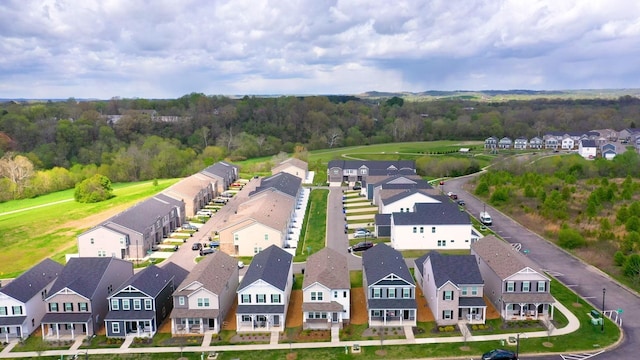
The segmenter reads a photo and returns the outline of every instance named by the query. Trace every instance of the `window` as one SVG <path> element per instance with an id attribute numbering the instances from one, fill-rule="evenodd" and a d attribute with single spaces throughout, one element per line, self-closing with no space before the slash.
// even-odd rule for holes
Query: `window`
<path id="1" fill-rule="evenodd" d="M 372 317 L 381 317 L 382 315 L 382 311 L 378 310 L 373 310 L 372 313 Z"/>
<path id="2" fill-rule="evenodd" d="M 134 299 L 133 302 L 133 306 L 134 310 L 141 310 L 141 299 Z"/>
<path id="3" fill-rule="evenodd" d="M 112 333 L 120 333 L 120 324 L 117 322 L 112 322 L 111 325 L 111 329 Z"/>
<path id="4" fill-rule="evenodd" d="M 153 308 L 153 304 L 151 299 L 145 299 L 144 303 L 145 305 L 145 310 L 152 310 Z"/>
<path id="5" fill-rule="evenodd" d="M 372 290 L 373 294 L 373 298 L 381 298 L 381 289 L 379 288 L 373 288 Z"/>
<path id="6" fill-rule="evenodd" d="M 506 292 L 514 292 L 515 290 L 515 283 L 512 281 L 508 281 L 507 283 L 507 287 Z"/>
<path id="7" fill-rule="evenodd" d="M 197 306 L 200 307 L 209 307 L 210 304 L 209 299 L 210 298 L 198 298 L 197 301 Z"/>
<path id="8" fill-rule="evenodd" d="M 241 297 L 241 303 L 246 304 L 252 303 L 251 302 L 251 295 L 249 294 L 242 294 Z"/>
<path id="9" fill-rule="evenodd" d="M 453 311 L 451 310 L 444 310 L 443 313 L 443 319 L 452 319 L 453 315 Z"/>
<path id="10" fill-rule="evenodd" d="M 180 296 L 178 299 L 179 305 L 180 305 L 184 306 L 185 304 L 185 298 L 184 296 Z"/>
<path id="11" fill-rule="evenodd" d="M 445 247 L 446 245 L 446 240 L 438 240 L 437 242 L 437 246 L 440 247 Z"/>
<path id="12" fill-rule="evenodd" d="M 267 241 L 269 240 L 269 235 L 267 234 L 264 235 L 264 240 Z"/>
<path id="13" fill-rule="evenodd" d="M 257 294 L 256 297 L 256 302 L 259 303 L 266 303 L 266 295 L 264 294 Z"/>
<path id="14" fill-rule="evenodd" d="M 280 294 L 272 294 L 271 297 L 271 303 L 278 304 L 281 302 L 281 298 Z"/>
<path id="15" fill-rule="evenodd" d="M 413 227 L 413 233 L 417 233 L 417 227 Z"/>
<path id="16" fill-rule="evenodd" d="M 394 288 L 389 288 L 388 291 L 388 295 L 387 293 L 388 298 L 396 298 L 396 289 Z"/>
<path id="17" fill-rule="evenodd" d="M 13 315 L 22 315 L 22 306 L 13 306 L 12 309 Z"/>
<path id="18" fill-rule="evenodd" d="M 64 304 L 63 302 L 64 312 L 73 312 L 73 303 L 65 302 Z"/>
<path id="19" fill-rule="evenodd" d="M 334 298 L 338 298 L 338 291 L 333 291 L 333 296 Z"/>
<path id="20" fill-rule="evenodd" d="M 421 226 L 419 229 L 421 234 L 424 233 L 424 227 Z"/>
<path id="21" fill-rule="evenodd" d="M 343 298 L 346 298 L 347 296 L 347 291 L 343 291 Z"/>
<path id="22" fill-rule="evenodd" d="M 4 316 L 8 315 L 7 312 L 7 307 L 0 307 L 0 316 Z"/>
<path id="23" fill-rule="evenodd" d="M 411 296 L 411 289 L 409 288 L 403 288 L 403 298 L 410 298 Z"/>
<path id="24" fill-rule="evenodd" d="M 239 239 L 239 235 L 238 234 L 234 234 L 234 242 L 237 242 Z"/>
<path id="25" fill-rule="evenodd" d="M 122 310 L 128 310 L 126 311 L 130 310 L 130 304 L 129 299 L 123 299 L 122 302 Z"/>
<path id="26" fill-rule="evenodd" d="M 323 293 L 321 292 L 311 292 L 311 300 L 314 301 L 322 301 L 323 299 Z"/>
<path id="27" fill-rule="evenodd" d="M 242 315 L 241 321 L 244 322 L 251 322 L 251 316 L 247 315 Z"/>
<path id="28" fill-rule="evenodd" d="M 432 233 L 435 233 L 436 231 L 436 227 L 432 227 L 431 230 Z"/>
<path id="29" fill-rule="evenodd" d="M 443 300 L 453 300 L 453 291 L 444 291 L 443 294 Z"/>
<path id="30" fill-rule="evenodd" d="M 88 304 L 85 302 L 82 302 L 78 303 L 78 308 L 80 312 L 87 312 L 88 310 Z"/>
<path id="31" fill-rule="evenodd" d="M 49 303 L 49 311 L 52 312 L 58 312 L 58 303 Z M 4 308 L 5 310 L 6 313 L 6 308 Z"/>
<path id="32" fill-rule="evenodd" d="M 473 296 L 477 296 L 478 294 L 478 287 L 472 287 L 471 290 L 471 295 Z"/>
<path id="33" fill-rule="evenodd" d="M 468 288 L 466 287 L 462 287 L 461 290 L 461 295 L 463 296 L 467 296 L 468 294 Z"/>
<path id="34" fill-rule="evenodd" d="M 98 253 L 98 257 L 106 257 L 106 251 L 102 250 L 99 250 Z"/>
<path id="35" fill-rule="evenodd" d="M 523 281 L 522 284 L 522 292 L 529 292 L 530 290 L 530 281 Z"/>
<path id="36" fill-rule="evenodd" d="M 94 244 L 94 238 L 91 238 L 90 240 L 90 244 Z"/>
<path id="37" fill-rule="evenodd" d="M 544 281 L 538 281 L 537 287 L 537 291 L 540 292 L 545 292 L 546 290 L 546 282 Z"/>

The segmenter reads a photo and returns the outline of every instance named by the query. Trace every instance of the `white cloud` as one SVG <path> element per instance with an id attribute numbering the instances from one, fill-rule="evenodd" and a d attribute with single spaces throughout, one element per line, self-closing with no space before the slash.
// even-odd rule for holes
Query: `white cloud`
<path id="1" fill-rule="evenodd" d="M 640 3 L 623 0 L 529 0 L 426 0 L 387 2 L 356 0 L 317 1 L 313 0 L 194 0 L 177 2 L 168 0 L 6 0 L 0 4 L 0 97 L 177 97 L 193 91 L 215 94 L 359 93 L 370 90 L 397 91 L 530 88 L 541 89 L 604 87 L 637 87 L 640 76 L 635 66 L 640 38 Z"/>

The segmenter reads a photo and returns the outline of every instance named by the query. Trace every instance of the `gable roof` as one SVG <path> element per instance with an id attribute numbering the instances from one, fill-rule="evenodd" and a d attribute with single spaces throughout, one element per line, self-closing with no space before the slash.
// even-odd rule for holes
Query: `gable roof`
<path id="1" fill-rule="evenodd" d="M 273 167 L 272 171 L 276 173 L 279 172 L 279 169 L 284 168 L 289 166 L 293 166 L 301 169 L 305 171 L 309 170 L 308 169 L 308 163 L 304 161 L 297 158 L 292 157 L 285 160 Z"/>
<path id="2" fill-rule="evenodd" d="M 274 191 L 264 191 L 260 196 L 254 197 L 246 202 L 238 206 L 237 213 L 230 216 L 226 222 L 226 226 L 219 228 L 222 230 L 236 226 L 243 222 L 246 224 L 253 223 L 254 221 L 281 232 L 285 232 L 289 224 L 291 214 L 294 208 L 295 200 L 282 193 Z"/>
<path id="3" fill-rule="evenodd" d="M 456 285 L 463 284 L 484 284 L 483 280 L 479 270 L 475 256 L 471 255 L 451 255 L 445 256 L 436 251 L 431 251 L 428 255 L 431 265 L 434 281 L 437 289 L 449 281 Z"/>
<path id="4" fill-rule="evenodd" d="M 413 195 L 421 195 L 424 197 L 430 198 L 438 202 L 442 202 L 441 197 L 440 199 L 436 198 L 435 193 L 426 189 L 411 188 L 397 189 L 392 190 L 383 188 L 380 194 L 382 204 L 391 204 L 395 202 L 409 197 Z"/>
<path id="5" fill-rule="evenodd" d="M 40 292 L 50 283 L 56 279 L 63 270 L 64 266 L 52 260 L 47 258 L 31 268 L 5 286 L 0 288 L 0 292 L 12 298 L 24 303 Z"/>
<path id="6" fill-rule="evenodd" d="M 253 191 L 249 194 L 249 198 L 264 191 L 271 189 L 281 192 L 290 196 L 296 198 L 299 192 L 301 185 L 302 180 L 298 177 L 284 172 L 280 172 L 276 174 L 262 179 L 260 185 Z"/>
<path id="7" fill-rule="evenodd" d="M 133 275 L 133 267 L 132 263 L 124 260 L 113 257 L 74 257 L 70 258 L 50 290 L 49 293 L 51 295 L 55 294 L 61 290 L 67 288 L 86 298 L 91 299 L 95 292 L 100 281 L 111 264 L 115 262 L 119 262 L 131 268 L 131 272 Z"/>
<path id="8" fill-rule="evenodd" d="M 357 169 L 362 167 L 366 167 L 371 170 L 411 169 L 415 170 L 415 161 L 411 160 L 399 160 L 395 161 L 375 160 L 330 160 L 328 163 L 328 168 L 338 167 L 344 169 Z"/>
<path id="9" fill-rule="evenodd" d="M 411 212 L 393 212 L 392 217 L 394 225 L 418 225 L 422 224 L 433 225 L 466 225 L 471 223 L 468 213 L 460 210 L 457 204 L 443 198 L 442 203 L 417 203 L 414 205 L 415 211 Z"/>
<path id="10" fill-rule="evenodd" d="M 373 284 L 391 274 L 395 274 L 410 284 L 415 285 L 413 278 L 407 267 L 405 260 L 400 252 L 383 243 L 379 243 L 363 253 L 362 257 L 363 267 L 369 285 Z"/>
<path id="11" fill-rule="evenodd" d="M 350 288 L 349 270 L 347 266 L 347 260 L 346 256 L 330 248 L 326 247 L 319 251 L 309 256 L 307 260 L 305 273 L 302 288 L 305 289 L 316 282 L 324 285 L 330 289 L 346 289 Z"/>
<path id="12" fill-rule="evenodd" d="M 109 227 L 110 222 L 139 233 L 144 234 L 146 229 L 160 217 L 163 217 L 170 213 L 172 209 L 181 207 L 182 201 L 173 198 L 163 194 L 157 194 L 156 196 L 146 199 L 105 221 L 100 225 Z"/>
<path id="13" fill-rule="evenodd" d="M 173 198 L 182 200 L 186 198 L 190 199 L 211 185 L 211 180 L 204 175 L 200 173 L 196 173 L 179 181 L 163 191 L 163 193 Z"/>
<path id="14" fill-rule="evenodd" d="M 154 298 L 165 288 L 167 284 L 173 280 L 173 276 L 165 269 L 153 264 L 135 274 L 130 278 L 115 291 L 116 294 L 125 288 L 130 286 L 149 296 Z"/>
<path id="15" fill-rule="evenodd" d="M 219 161 L 205 168 L 200 172 L 209 176 L 213 176 L 226 179 L 235 178 L 239 169 L 239 167 L 230 163 L 222 161 Z"/>
<path id="16" fill-rule="evenodd" d="M 207 256 L 196 265 L 176 289 L 175 294 L 184 294 L 192 292 L 184 289 L 195 282 L 200 283 L 202 287 L 210 291 L 215 294 L 222 294 L 229 279 L 235 274 L 237 274 L 237 260 L 224 252 L 218 251 Z"/>
<path id="17" fill-rule="evenodd" d="M 596 148 L 596 145 L 595 140 L 590 140 L 584 139 L 582 140 L 581 141 L 581 145 L 584 149 L 584 147 Z"/>
<path id="18" fill-rule="evenodd" d="M 471 250 L 484 261 L 501 279 L 505 279 L 510 276 L 528 267 L 538 272 L 540 275 L 545 276 L 542 270 L 534 262 L 518 251 L 517 251 L 508 243 L 492 235 L 488 235 L 471 244 Z"/>
<path id="19" fill-rule="evenodd" d="M 239 286 L 239 291 L 259 280 L 264 281 L 280 290 L 284 290 L 288 281 L 289 271 L 292 265 L 292 255 L 277 246 L 272 245 L 255 255 Z"/>

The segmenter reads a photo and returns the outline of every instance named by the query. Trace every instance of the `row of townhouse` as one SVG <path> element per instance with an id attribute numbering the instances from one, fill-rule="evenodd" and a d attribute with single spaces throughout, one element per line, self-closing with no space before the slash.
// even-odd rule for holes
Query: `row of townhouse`
<path id="1" fill-rule="evenodd" d="M 394 175 L 411 175 L 416 173 L 415 166 L 415 162 L 411 160 L 385 161 L 346 160 L 329 160 L 327 170 L 327 181 L 333 186 L 338 186 L 344 182 L 351 183 L 366 181 L 369 177 L 382 176 L 388 177 Z"/>
<path id="2" fill-rule="evenodd" d="M 79 257 L 115 257 L 129 260 L 142 259 L 168 236 L 182 225 L 187 219 L 192 217 L 215 197 L 230 186 L 238 177 L 238 166 L 225 162 L 218 162 L 193 175 L 183 179 L 164 191 L 129 208 L 81 234 L 77 237 Z"/>

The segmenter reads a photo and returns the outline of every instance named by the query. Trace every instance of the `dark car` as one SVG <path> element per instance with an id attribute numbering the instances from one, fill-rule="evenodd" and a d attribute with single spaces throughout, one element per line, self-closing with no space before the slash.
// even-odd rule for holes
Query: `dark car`
<path id="1" fill-rule="evenodd" d="M 503 349 L 494 349 L 482 355 L 482 360 L 517 360 L 516 354 L 512 351 Z"/>
<path id="2" fill-rule="evenodd" d="M 457 204 L 461 206 L 465 206 L 466 204 L 464 200 L 459 200 L 458 199 Z"/>
<path id="3" fill-rule="evenodd" d="M 348 252 L 353 252 L 364 251 L 374 246 L 373 243 L 369 242 L 360 242 L 348 248 Z"/>
<path id="4" fill-rule="evenodd" d="M 204 248 L 199 251 L 200 256 L 203 256 L 214 253 L 216 251 L 212 248 Z"/>
<path id="5" fill-rule="evenodd" d="M 194 243 L 192 246 L 192 250 L 197 251 L 197 250 L 201 250 L 202 248 L 202 244 L 200 243 Z"/>

